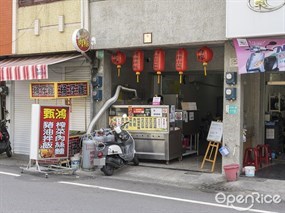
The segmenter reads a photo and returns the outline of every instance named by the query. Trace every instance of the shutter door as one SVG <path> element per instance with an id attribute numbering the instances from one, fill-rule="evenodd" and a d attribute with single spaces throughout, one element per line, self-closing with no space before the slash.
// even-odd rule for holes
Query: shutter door
<path id="1" fill-rule="evenodd" d="M 13 152 L 17 154 L 22 154 L 29 155 L 30 151 L 30 145 L 31 123 L 31 107 L 35 100 L 30 100 L 29 86 L 32 81 L 15 81 L 14 84 L 15 84 L 14 117 L 14 135 Z M 56 105 L 62 104 L 62 100 L 40 100 L 39 103 L 45 105 Z M 40 80 L 43 81 L 57 81 L 61 78 L 62 74 L 57 74 L 49 70 L 49 80 Z"/>
<path id="2" fill-rule="evenodd" d="M 18 154 L 22 154 L 29 155 L 30 149 L 31 117 L 31 107 L 35 100 L 30 100 L 29 87 L 31 81 L 15 81 L 14 84 L 15 84 L 14 117 L 14 138 L 13 149 L 14 153 Z M 70 125 L 70 130 L 86 131 L 89 123 L 90 123 L 90 97 L 85 98 L 76 98 L 72 100 L 71 114 Z M 65 80 L 68 81 L 77 80 L 75 81 L 83 80 L 90 81 L 90 67 L 67 67 L 66 70 Z M 43 81 L 58 81 L 62 78 L 61 69 L 54 66 L 49 71 L 49 80 L 40 80 Z M 40 100 L 38 104 L 47 105 L 64 105 L 64 99 L 59 99 L 55 100 Z"/>
<path id="3" fill-rule="evenodd" d="M 70 130 L 85 131 L 86 131 L 88 126 L 90 122 L 90 104 L 91 106 L 90 96 L 86 98 L 76 98 L 72 99 L 72 103 L 71 108 Z M 84 67 L 70 67 L 66 68 L 66 73 L 65 80 L 68 81 L 86 81 L 90 82 L 91 76 L 90 72 L 90 67 L 86 67 L 82 66 Z"/>

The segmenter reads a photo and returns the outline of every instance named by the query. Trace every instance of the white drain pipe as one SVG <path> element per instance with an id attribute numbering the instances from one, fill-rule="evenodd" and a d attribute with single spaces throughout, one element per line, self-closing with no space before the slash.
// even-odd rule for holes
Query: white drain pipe
<path id="1" fill-rule="evenodd" d="M 120 84 L 119 87 L 118 85 L 115 93 L 114 96 L 109 99 L 105 102 L 103 106 L 95 116 L 90 123 L 87 130 L 87 134 L 90 134 L 92 131 L 95 125 L 99 119 L 106 109 L 108 109 L 112 104 L 116 102 L 119 96 L 120 91 L 121 89 L 127 91 L 134 92 L 135 94 L 135 98 L 137 98 L 137 93 L 136 89 L 133 89 L 121 86 Z"/>

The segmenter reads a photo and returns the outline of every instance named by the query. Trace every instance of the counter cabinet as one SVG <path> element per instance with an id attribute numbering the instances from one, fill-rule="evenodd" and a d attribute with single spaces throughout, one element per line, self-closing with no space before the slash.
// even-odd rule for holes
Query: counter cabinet
<path id="1" fill-rule="evenodd" d="M 175 112 L 170 112 L 170 107 L 167 105 L 157 105 L 159 106 L 151 105 L 113 105 L 110 109 L 110 115 L 109 119 L 110 123 L 113 122 L 123 122 L 128 121 L 129 125 L 125 127 L 131 134 L 135 140 L 136 152 L 139 159 L 161 160 L 165 160 L 168 165 L 169 161 L 176 158 L 180 160 L 182 159 L 182 148 L 181 135 L 182 133 L 180 129 L 173 126 L 175 125 L 174 118 L 173 120 Z M 122 114 L 126 113 L 128 116 L 127 120 L 122 120 Z"/>

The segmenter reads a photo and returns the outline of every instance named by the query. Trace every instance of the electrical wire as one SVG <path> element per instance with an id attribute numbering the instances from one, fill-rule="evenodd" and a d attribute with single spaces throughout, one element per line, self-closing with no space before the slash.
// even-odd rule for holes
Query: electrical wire
<path id="1" fill-rule="evenodd" d="M 5 46 L 13 43 L 17 41 L 23 36 L 25 35 L 27 31 L 27 29 L 31 29 L 34 23 L 34 22 L 33 20 L 27 28 L 25 28 L 26 30 L 23 30 L 21 34 L 19 33 L 20 35 L 15 38 L 15 40 L 13 40 L 10 42 L 0 44 L 0 46 Z M 42 6 L 38 12 L 36 14 L 35 19 L 38 19 L 39 15 L 42 11 L 45 6 L 46 8 L 46 5 L 42 5 Z M 37 8 L 39 7 L 34 7 Z M 17 30 L 19 30 L 18 28 Z"/>
<path id="2" fill-rule="evenodd" d="M 75 72 L 79 69 L 77 68 L 73 69 L 72 70 L 67 72 L 66 71 L 63 73 L 67 74 Z M 49 72 L 50 70 L 54 73 L 57 74 L 61 74 L 64 72 L 58 72 L 56 71 L 50 67 L 49 68 Z M 81 66 L 86 62 L 83 60 L 81 64 L 80 63 L 79 67 L 83 67 Z"/>
<path id="3" fill-rule="evenodd" d="M 34 21 L 32 21 L 30 25 L 29 24 L 27 28 L 24 28 L 27 30 L 23 30 L 23 32 L 13 40 L 10 42 L 0 44 L 0 46 L 5 46 L 13 43 L 17 41 L 26 34 L 26 33 L 28 29 L 32 29 L 32 27 L 34 23 Z M 28 7 L 34 6 L 34 8 L 38 8 L 40 7 L 39 11 L 36 14 L 34 19 L 38 19 L 41 12 L 42 12 L 43 8 L 47 8 L 48 3 L 43 3 L 41 4 L 31 5 Z M 73 0 L 64 0 L 67 1 L 75 1 Z M 20 30 L 18 29 L 17 29 L 18 31 Z M 45 11 L 47 11 L 46 9 Z"/>

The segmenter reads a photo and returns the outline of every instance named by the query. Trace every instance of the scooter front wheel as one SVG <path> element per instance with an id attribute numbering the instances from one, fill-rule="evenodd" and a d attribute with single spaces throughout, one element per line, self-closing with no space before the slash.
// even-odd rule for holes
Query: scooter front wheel
<path id="1" fill-rule="evenodd" d="M 6 153 L 7 157 L 12 157 L 12 150 L 11 145 L 9 145 L 6 150 Z"/>
<path id="2" fill-rule="evenodd" d="M 139 160 L 137 156 L 135 155 L 132 161 L 133 161 L 134 165 L 137 166 L 139 165 Z"/>
<path id="3" fill-rule="evenodd" d="M 114 167 L 112 165 L 108 164 L 107 164 L 101 168 L 101 171 L 107 176 L 112 176 L 114 172 Z"/>

